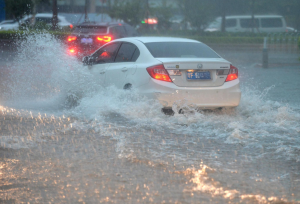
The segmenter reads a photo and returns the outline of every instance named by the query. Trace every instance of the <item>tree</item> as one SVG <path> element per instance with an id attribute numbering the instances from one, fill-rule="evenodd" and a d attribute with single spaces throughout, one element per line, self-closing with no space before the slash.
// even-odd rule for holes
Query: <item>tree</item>
<path id="1" fill-rule="evenodd" d="M 6 9 L 5 7 L 5 9 L 8 15 L 19 21 L 19 20 L 23 18 L 24 15 L 27 15 L 31 13 L 33 11 L 31 10 L 33 7 L 33 1 L 31 0 L 5 0 Z"/>
<path id="2" fill-rule="evenodd" d="M 158 29 L 169 29 L 171 26 L 170 18 L 173 16 L 172 9 L 172 7 L 171 6 L 167 6 L 166 1 L 162 1 L 163 4 L 161 6 L 152 8 L 150 9 L 150 13 L 155 17 L 157 18 L 158 22 Z"/>
<path id="3" fill-rule="evenodd" d="M 257 14 L 276 14 L 283 15 L 287 21 L 287 24 L 296 28 L 299 30 L 300 28 L 300 11 L 299 13 L 300 7 L 300 1 L 298 0 L 291 0 L 287 1 L 277 0 L 259 0 L 255 1 L 255 12 L 257 12 Z"/>
<path id="4" fill-rule="evenodd" d="M 225 0 L 221 0 L 221 5 L 220 3 L 221 7 L 221 10 L 220 8 L 222 17 L 221 26 L 221 32 L 225 32 L 226 30 L 226 26 L 225 24 L 226 20 L 227 2 Z"/>
<path id="5" fill-rule="evenodd" d="M 50 7 L 52 0 L 32 0 L 34 5 L 32 13 L 35 14 L 38 12 L 43 12 L 45 8 L 46 6 L 46 8 Z"/>
<path id="6" fill-rule="evenodd" d="M 243 0 L 245 1 L 237 0 L 212 0 L 213 8 L 211 11 L 214 17 L 218 17 L 221 16 L 221 31 L 224 32 L 226 31 L 226 16 L 231 15 L 243 15 L 247 13 L 249 9 L 249 5 L 248 1 L 252 1 L 250 0 Z"/>
<path id="7" fill-rule="evenodd" d="M 212 10 L 214 10 L 213 4 L 211 0 L 179 0 L 178 3 L 182 10 L 185 17 L 185 22 L 190 22 L 192 26 L 196 28 L 198 30 L 202 30 L 213 18 L 213 14 Z"/>
<path id="8" fill-rule="evenodd" d="M 114 4 L 111 8 L 108 13 L 112 18 L 121 19 L 130 24 L 134 26 L 138 25 L 143 17 L 143 10 L 142 6 L 143 6 L 140 0 L 125 1 L 121 0 L 122 1 L 115 0 Z"/>
<path id="9" fill-rule="evenodd" d="M 57 29 L 58 17 L 57 1 L 58 0 L 53 0 L 53 6 L 52 4 L 53 8 L 53 12 L 52 23 L 52 30 L 56 30 Z"/>

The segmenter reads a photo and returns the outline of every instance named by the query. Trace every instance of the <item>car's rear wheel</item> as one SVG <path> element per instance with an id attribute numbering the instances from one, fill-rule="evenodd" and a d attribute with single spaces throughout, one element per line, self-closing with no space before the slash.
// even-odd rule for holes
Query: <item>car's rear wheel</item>
<path id="1" fill-rule="evenodd" d="M 172 108 L 162 108 L 162 112 L 166 115 L 168 115 L 173 116 L 174 114 L 174 110 L 173 112 Z"/>

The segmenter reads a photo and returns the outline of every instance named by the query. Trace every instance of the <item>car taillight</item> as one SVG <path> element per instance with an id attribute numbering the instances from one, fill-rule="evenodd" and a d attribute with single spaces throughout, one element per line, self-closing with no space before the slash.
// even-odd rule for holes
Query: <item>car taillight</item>
<path id="1" fill-rule="evenodd" d="M 161 65 L 158 65 L 150 67 L 147 68 L 147 71 L 152 78 L 159 80 L 168 82 L 172 82 L 172 81 L 166 69 L 165 69 L 163 64 L 159 64 Z"/>
<path id="2" fill-rule="evenodd" d="M 67 40 L 69 42 L 74 41 L 78 38 L 75 36 L 69 36 Z"/>
<path id="3" fill-rule="evenodd" d="M 73 25 L 71 24 L 70 23 L 70 28 L 73 29 Z"/>
<path id="4" fill-rule="evenodd" d="M 238 78 L 238 69 L 232 65 L 230 65 L 230 69 L 226 79 L 226 82 L 234 80 Z"/>
<path id="5" fill-rule="evenodd" d="M 77 52 L 76 48 L 70 48 L 69 50 L 69 54 L 72 55 L 76 54 L 76 50 Z"/>
<path id="6" fill-rule="evenodd" d="M 103 41 L 104 42 L 109 42 L 113 39 L 109 36 L 98 36 L 96 39 L 101 42 Z"/>

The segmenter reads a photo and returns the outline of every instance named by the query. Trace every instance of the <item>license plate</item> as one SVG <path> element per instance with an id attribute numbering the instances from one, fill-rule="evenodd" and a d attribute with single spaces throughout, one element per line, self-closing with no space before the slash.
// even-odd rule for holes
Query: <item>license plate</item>
<path id="1" fill-rule="evenodd" d="M 211 79 L 210 73 L 209 71 L 193 72 L 187 71 L 187 79 L 190 80 L 207 80 Z"/>
<path id="2" fill-rule="evenodd" d="M 93 39 L 91 38 L 82 38 L 81 41 L 81 43 L 88 44 L 92 44 L 93 43 Z"/>

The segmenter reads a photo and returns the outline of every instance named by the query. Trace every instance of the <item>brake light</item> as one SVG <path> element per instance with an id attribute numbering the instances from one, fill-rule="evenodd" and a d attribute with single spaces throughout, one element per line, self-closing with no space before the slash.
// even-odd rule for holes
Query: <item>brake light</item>
<path id="1" fill-rule="evenodd" d="M 230 65 L 230 68 L 228 76 L 227 74 L 226 82 L 234 80 L 238 78 L 238 69 L 232 65 Z"/>
<path id="2" fill-rule="evenodd" d="M 73 25 L 71 24 L 70 23 L 70 28 L 73 29 Z"/>
<path id="3" fill-rule="evenodd" d="M 68 42 L 74 41 L 78 38 L 75 36 L 69 36 L 67 40 L 68 40 Z"/>
<path id="4" fill-rule="evenodd" d="M 76 48 L 70 48 L 69 50 L 69 54 L 72 55 L 74 55 L 76 52 Z"/>
<path id="5" fill-rule="evenodd" d="M 112 38 L 109 36 L 100 36 L 96 38 L 98 39 L 97 40 L 101 42 L 103 41 L 104 42 L 110 42 Z"/>
<path id="6" fill-rule="evenodd" d="M 165 69 L 163 64 L 159 64 L 161 65 L 158 65 L 150 67 L 147 68 L 147 71 L 152 78 L 159 80 L 168 82 L 172 82 L 172 81 L 166 69 Z"/>

